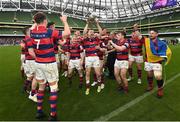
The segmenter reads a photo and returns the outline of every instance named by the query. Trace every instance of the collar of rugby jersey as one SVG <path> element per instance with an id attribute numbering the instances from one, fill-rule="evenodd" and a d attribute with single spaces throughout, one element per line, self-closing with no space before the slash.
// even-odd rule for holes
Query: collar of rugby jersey
<path id="1" fill-rule="evenodd" d="M 37 25 L 33 30 L 33 32 L 38 33 L 40 33 L 47 32 L 47 28 L 46 27 L 41 25 L 39 26 Z"/>
<path id="2" fill-rule="evenodd" d="M 118 40 L 118 42 L 120 46 L 124 44 L 125 43 L 127 39 L 123 38 L 125 39 Z"/>

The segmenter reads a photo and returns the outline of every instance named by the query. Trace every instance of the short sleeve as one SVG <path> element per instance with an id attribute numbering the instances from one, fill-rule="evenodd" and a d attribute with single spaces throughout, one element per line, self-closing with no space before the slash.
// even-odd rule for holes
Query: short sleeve
<path id="1" fill-rule="evenodd" d="M 32 41 L 34 40 L 30 39 L 29 39 L 26 44 L 27 44 L 28 49 L 29 48 L 33 48 L 33 42 Z"/>
<path id="2" fill-rule="evenodd" d="M 125 47 L 128 48 L 130 47 L 128 40 L 129 41 L 128 39 L 124 44 Z"/>

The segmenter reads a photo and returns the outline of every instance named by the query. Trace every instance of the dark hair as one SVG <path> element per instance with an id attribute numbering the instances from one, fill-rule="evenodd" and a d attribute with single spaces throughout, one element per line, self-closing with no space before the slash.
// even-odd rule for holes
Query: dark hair
<path id="1" fill-rule="evenodd" d="M 38 24 L 42 23 L 45 19 L 46 21 L 46 16 L 43 12 L 39 12 L 35 14 L 34 17 L 35 22 Z"/>
<path id="2" fill-rule="evenodd" d="M 55 24 L 55 22 L 50 22 L 47 24 L 47 28 L 51 28 L 49 27 Z"/>
<path id="3" fill-rule="evenodd" d="M 24 35 L 26 35 L 28 30 L 30 29 L 30 26 L 26 26 L 25 29 L 24 27 L 22 31 Z"/>
<path id="4" fill-rule="evenodd" d="M 151 29 L 151 31 L 153 31 L 157 33 L 158 33 L 160 32 L 156 29 Z"/>
<path id="5" fill-rule="evenodd" d="M 119 33 L 125 37 L 126 37 L 126 32 L 122 31 L 121 31 L 116 34 L 120 34 Z"/>

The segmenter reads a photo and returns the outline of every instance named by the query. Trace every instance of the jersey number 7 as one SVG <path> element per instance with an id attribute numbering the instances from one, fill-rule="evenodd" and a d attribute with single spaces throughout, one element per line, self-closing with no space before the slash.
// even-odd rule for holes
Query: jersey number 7
<path id="1" fill-rule="evenodd" d="M 40 39 L 35 39 L 35 40 L 37 43 L 36 49 L 39 49 Z"/>

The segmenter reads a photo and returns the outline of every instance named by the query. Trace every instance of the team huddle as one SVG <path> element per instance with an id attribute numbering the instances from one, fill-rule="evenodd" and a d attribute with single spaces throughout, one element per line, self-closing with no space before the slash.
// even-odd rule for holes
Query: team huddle
<path id="1" fill-rule="evenodd" d="M 142 66 L 145 61 L 144 68 L 147 73 L 147 78 L 148 84 L 147 91 L 151 91 L 153 88 L 153 76 L 157 81 L 158 89 L 157 96 L 162 98 L 163 94 L 163 86 L 164 82 L 162 72 L 162 64 L 166 57 L 162 57 L 158 52 L 165 53 L 161 50 L 160 43 L 162 47 L 166 45 L 165 43 L 161 43 L 161 41 L 158 37 L 158 31 L 151 29 L 149 38 L 142 36 L 138 29 L 138 25 L 134 25 L 132 34 L 130 38 L 126 38 L 126 32 L 124 31 L 108 33 L 106 29 L 102 29 L 98 21 L 95 22 L 99 32 L 94 32 L 94 30 L 90 29 L 88 20 L 82 35 L 79 30 L 74 32 L 72 37 L 71 30 L 68 24 L 66 16 L 61 16 L 60 14 L 60 19 L 64 25 L 64 30 L 62 31 L 55 29 L 55 23 L 51 22 L 47 23 L 47 19 L 45 13 L 39 12 L 34 15 L 34 23 L 32 27 L 28 27 L 24 28 L 23 32 L 25 37 L 21 43 L 22 51 L 21 58 L 22 64 L 21 69 L 26 75 L 26 79 L 23 90 L 25 91 L 29 91 L 29 99 L 30 99 L 37 103 L 37 111 L 36 118 L 40 119 L 44 117 L 43 107 L 42 106 L 45 90 L 48 86 L 50 94 L 49 98 L 50 108 L 50 115 L 49 120 L 57 120 L 57 108 L 58 90 L 59 73 L 63 71 L 63 75 L 67 77 L 70 87 L 73 81 L 72 78 L 75 73 L 77 73 L 79 77 L 79 88 L 81 89 L 85 83 L 86 88 L 85 95 L 90 95 L 90 88 L 97 85 L 97 92 L 100 93 L 105 87 L 105 79 L 104 72 L 107 67 L 105 66 L 108 62 L 107 58 L 112 52 L 116 53 L 115 63 L 110 67 L 114 67 L 113 70 L 114 75 L 117 82 L 118 91 L 128 94 L 129 91 L 128 86 L 128 81 L 131 81 L 133 78 L 132 66 L 135 62 L 137 66 L 137 77 L 138 75 L 137 83 L 140 84 L 142 83 Z M 156 60 L 155 61 L 155 57 L 152 61 L 152 54 L 146 52 L 150 51 L 149 50 L 155 52 L 160 59 Z M 150 47 L 147 46 L 147 42 L 154 46 L 154 50 Z M 94 78 L 92 83 L 90 82 L 91 75 L 92 73 Z M 143 52 L 143 46 L 145 49 Z M 129 78 L 126 76 L 129 75 Z"/>

